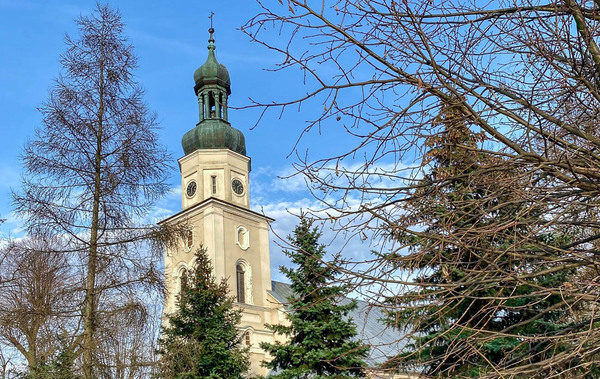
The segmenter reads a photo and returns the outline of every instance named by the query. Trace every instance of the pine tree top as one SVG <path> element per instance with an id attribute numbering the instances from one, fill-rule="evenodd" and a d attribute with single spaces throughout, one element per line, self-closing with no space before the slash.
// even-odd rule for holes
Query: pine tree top
<path id="1" fill-rule="evenodd" d="M 365 359 L 369 349 L 356 339 L 356 328 L 352 320 L 347 318 L 349 312 L 356 308 L 356 302 L 352 301 L 348 304 L 341 304 L 346 287 L 332 284 L 339 273 L 334 263 L 328 263 L 323 260 L 325 253 L 324 246 L 319 244 L 318 240 L 321 235 L 310 220 L 302 218 L 289 240 L 294 249 L 285 251 L 297 268 L 281 268 L 282 272 L 290 279 L 294 294 L 287 299 L 290 309 L 288 315 L 289 325 L 269 325 L 270 329 L 288 338 L 288 342 L 284 344 L 279 343 L 271 344 L 264 343 L 260 346 L 273 356 L 273 360 L 265 365 L 278 372 L 274 378 L 301 378 L 305 377 L 318 378 L 332 377 L 339 378 L 364 376 Z"/>
<path id="2" fill-rule="evenodd" d="M 161 363 L 161 378 L 240 378 L 249 370 L 248 348 L 242 348 L 242 336 L 238 328 L 241 317 L 241 309 L 235 308 L 233 298 L 229 296 L 229 289 L 225 278 L 218 282 L 213 275 L 213 269 L 204 249 L 200 248 L 196 252 L 195 266 L 191 273 L 182 275 L 181 293 L 177 297 L 177 311 L 168 317 L 168 322 L 164 327 L 160 343 Z"/>

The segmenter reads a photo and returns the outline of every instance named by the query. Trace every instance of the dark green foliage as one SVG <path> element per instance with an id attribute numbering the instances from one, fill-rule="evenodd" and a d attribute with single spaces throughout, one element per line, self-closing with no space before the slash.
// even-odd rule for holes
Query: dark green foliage
<path id="1" fill-rule="evenodd" d="M 80 377 L 74 374 L 75 370 L 74 367 L 74 363 L 75 355 L 73 351 L 69 349 L 65 349 L 60 351 L 56 358 L 52 361 L 52 378 L 57 379 L 75 379 Z"/>
<path id="2" fill-rule="evenodd" d="M 46 361 L 40 359 L 41 363 L 36 367 L 29 367 L 28 371 L 17 377 L 27 379 L 77 379 L 82 377 L 76 374 L 76 370 L 74 366 L 76 355 L 72 348 L 59 339 L 54 342 L 61 345 L 55 355 L 51 357 Z"/>
<path id="3" fill-rule="evenodd" d="M 159 351 L 162 356 L 160 364 L 160 378 L 240 378 L 247 373 L 249 367 L 248 352 L 241 344 L 242 337 L 237 328 L 241 317 L 241 310 L 234 308 L 232 298 L 228 296 L 229 291 L 226 279 L 222 279 L 218 284 L 214 277 L 212 267 L 204 249 L 199 249 L 196 253 L 196 265 L 193 271 L 182 279 L 182 287 L 177 299 L 178 312 L 168 317 L 168 322 L 163 330 Z"/>
<path id="4" fill-rule="evenodd" d="M 388 300 L 388 304 L 399 311 L 389 312 L 389 323 L 412 333 L 412 342 L 403 353 L 387 362 L 387 366 L 404 370 L 408 368 L 423 370 L 425 374 L 452 377 L 477 377 L 492 373 L 497 367 L 510 368 L 512 364 L 523 362 L 539 362 L 565 349 L 568 345 L 552 342 L 552 337 L 570 321 L 564 317 L 568 301 L 554 288 L 560 288 L 574 275 L 575 270 L 536 259 L 538 252 L 559 256 L 560 250 L 554 247 L 568 243 L 568 238 L 557 230 L 545 230 L 543 218 L 547 210 L 528 195 L 526 186 L 521 183 L 532 180 L 519 166 L 482 152 L 478 148 L 481 137 L 469 129 L 459 111 L 448 105 L 443 111 L 441 132 L 428 138 L 426 144 L 430 149 L 424 164 L 431 169 L 406 205 L 406 214 L 399 222 L 395 237 L 410 248 L 407 255 L 392 254 L 386 257 L 391 264 L 412 274 L 415 285 Z"/>
<path id="5" fill-rule="evenodd" d="M 299 225 L 295 228 L 293 236 L 287 237 L 296 250 L 285 252 L 298 267 L 294 268 L 280 267 L 281 271 L 289 278 L 295 295 L 288 300 L 292 311 L 287 315 L 291 325 L 272 325 L 268 327 L 280 335 L 286 336 L 290 340 L 285 344 L 278 343 L 272 344 L 262 343 L 261 347 L 272 355 L 274 360 L 264 365 L 278 372 L 273 378 L 334 378 L 363 377 L 365 364 L 363 360 L 368 352 L 368 348 L 356 340 L 356 331 L 354 323 L 346 317 L 350 311 L 356 308 L 356 301 L 345 304 L 339 303 L 345 292 L 345 287 L 330 284 L 338 273 L 334 262 L 329 264 L 322 261 L 325 251 L 323 245 L 319 245 L 318 240 L 321 234 L 312 225 L 312 221 L 302 218 Z"/>

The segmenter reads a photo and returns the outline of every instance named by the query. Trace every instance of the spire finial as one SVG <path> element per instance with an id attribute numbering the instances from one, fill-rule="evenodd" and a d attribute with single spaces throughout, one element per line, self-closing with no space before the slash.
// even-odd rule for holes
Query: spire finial
<path id="1" fill-rule="evenodd" d="M 211 13 L 209 17 L 210 19 L 210 26 L 209 30 L 208 30 L 210 34 L 209 39 L 209 43 L 213 43 L 215 42 L 213 34 L 214 33 L 213 22 L 214 13 L 212 10 Z"/>

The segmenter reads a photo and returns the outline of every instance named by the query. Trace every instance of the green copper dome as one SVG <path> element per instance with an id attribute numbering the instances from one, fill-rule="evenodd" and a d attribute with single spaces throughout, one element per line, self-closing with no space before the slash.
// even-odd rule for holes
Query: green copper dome
<path id="1" fill-rule="evenodd" d="M 209 52 L 207 60 L 194 74 L 195 85 L 194 89 L 198 99 L 199 111 L 199 123 L 182 137 L 182 145 L 185 156 L 199 149 L 228 149 L 246 156 L 245 138 L 241 131 L 232 127 L 228 121 L 228 109 L 227 105 L 228 97 L 231 92 L 229 74 L 224 65 L 218 63 L 215 56 L 215 48 L 213 34 L 215 29 L 211 28 L 208 48 Z"/>
<path id="2" fill-rule="evenodd" d="M 228 71 L 224 65 L 217 62 L 215 54 L 215 48 L 213 34 L 214 30 L 213 28 L 209 29 L 210 35 L 208 48 L 209 54 L 205 63 L 194 72 L 195 92 L 197 93 L 200 88 L 206 85 L 216 84 L 226 89 L 227 95 L 231 95 L 231 83 Z"/>
<path id="3" fill-rule="evenodd" d="M 193 129 L 189 131 L 183 136 L 182 145 L 185 155 L 189 154 L 199 149 L 217 149 L 226 148 L 230 150 L 241 154 L 246 155 L 245 137 L 241 131 L 232 127 L 227 123 L 219 119 L 206 119 L 200 123 Z"/>

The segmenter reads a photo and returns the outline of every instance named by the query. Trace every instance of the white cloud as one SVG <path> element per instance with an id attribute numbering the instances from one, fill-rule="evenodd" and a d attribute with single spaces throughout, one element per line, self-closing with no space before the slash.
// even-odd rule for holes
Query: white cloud
<path id="1" fill-rule="evenodd" d="M 291 263 L 283 251 L 285 249 L 293 248 L 287 243 L 286 237 L 292 233 L 299 220 L 299 215 L 303 212 L 308 212 L 322 220 L 327 220 L 331 216 L 336 216 L 340 214 L 332 210 L 323 210 L 321 202 L 311 198 L 305 197 L 294 201 L 280 201 L 264 202 L 255 208 L 255 210 L 277 220 L 272 225 L 270 246 L 272 274 L 273 280 L 288 281 L 279 271 L 280 266 L 290 267 Z M 320 228 L 321 234 L 320 243 L 324 244 L 328 253 L 325 259 L 330 259 L 335 255 L 339 253 L 354 271 L 368 266 L 367 262 L 373 258 L 372 250 L 385 250 L 384 241 L 378 238 L 373 238 L 373 232 L 367 229 L 360 229 L 342 228 L 338 225 L 327 221 L 323 221 L 314 225 Z M 353 208 L 357 209 L 361 203 L 359 199 L 348 199 Z"/>
<path id="2" fill-rule="evenodd" d="M 149 223 L 157 223 L 173 215 L 181 210 L 181 185 L 176 186 L 171 188 L 164 197 L 160 199 L 150 211 L 146 218 L 144 222 Z"/>
<path id="3" fill-rule="evenodd" d="M 257 169 L 252 185 L 258 195 L 253 202 L 253 209 L 277 220 L 272 226 L 271 241 L 271 263 L 273 279 L 289 282 L 278 270 L 279 266 L 291 266 L 290 261 L 282 251 L 289 247 L 284 238 L 292 233 L 299 220 L 298 216 L 303 211 L 319 218 L 322 235 L 320 242 L 325 245 L 328 253 L 327 259 L 339 253 L 345 262 L 345 268 L 353 272 L 378 275 L 382 267 L 376 267 L 380 262 L 372 251 L 385 252 L 394 247 L 394 241 L 384 237 L 382 228 L 366 214 L 335 221 L 343 212 L 351 213 L 357 211 L 368 202 L 387 202 L 386 196 L 373 192 L 365 195 L 359 185 L 356 191 L 315 192 L 323 199 L 315 199 L 309 190 L 303 176 L 293 176 L 288 179 L 275 178 L 279 176 L 284 177 L 294 172 L 290 166 L 276 171 L 270 168 Z M 366 169 L 354 184 L 360 183 L 385 189 L 405 186 L 409 182 L 418 178 L 420 174 L 407 165 L 391 163 Z M 343 186 L 344 172 L 354 172 L 365 168 L 358 163 L 354 162 L 344 168 L 337 167 L 338 175 L 335 175 L 335 167 L 327 166 L 325 170 L 334 184 Z M 367 280 L 361 283 L 362 287 L 353 292 L 354 296 L 366 299 L 373 296 L 380 296 L 382 283 L 374 283 Z M 380 211 L 392 213 L 394 218 L 402 210 L 390 205 Z M 357 275 L 349 275 L 354 282 L 361 281 Z M 327 205 L 334 204 L 337 210 Z M 390 290 L 397 291 L 396 285 Z M 387 273 L 394 276 L 398 273 Z"/>
<path id="4" fill-rule="evenodd" d="M 9 212 L 8 214 L 4 214 L 0 215 L 5 221 L 0 227 L 0 239 L 7 239 L 18 238 L 23 237 L 25 232 L 24 229 L 23 220 L 17 217 L 14 212 Z"/>

